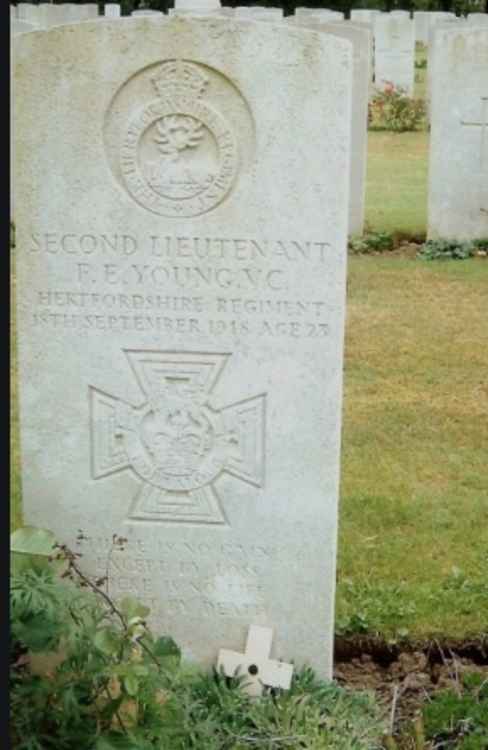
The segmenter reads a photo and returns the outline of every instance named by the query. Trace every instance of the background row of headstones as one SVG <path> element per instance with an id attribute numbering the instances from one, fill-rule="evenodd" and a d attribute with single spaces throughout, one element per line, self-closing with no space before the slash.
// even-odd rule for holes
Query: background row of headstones
<path id="1" fill-rule="evenodd" d="M 169 10 L 169 15 L 176 13 L 213 13 L 241 18 L 250 18 L 265 21 L 284 21 L 288 23 L 309 24 L 334 23 L 352 27 L 352 23 L 368 26 L 372 32 L 372 45 L 370 74 L 376 88 L 383 89 L 386 83 L 401 88 L 411 97 L 414 92 L 415 68 L 415 43 L 420 42 L 430 46 L 435 29 L 442 23 L 451 23 L 459 26 L 488 24 L 488 14 L 471 14 L 466 18 L 456 17 L 454 13 L 440 12 L 415 12 L 412 19 L 408 11 L 394 11 L 387 13 L 374 10 L 351 10 L 351 21 L 345 21 L 343 13 L 331 10 L 301 7 L 296 8 L 295 14 L 284 18 L 282 8 L 277 7 L 245 6 L 233 8 L 220 7 L 219 0 L 209 0 L 203 4 L 195 0 L 181 0 L 175 3 L 176 7 Z M 76 4 L 72 3 L 55 4 L 45 3 L 35 5 L 28 3 L 21 3 L 11 7 L 13 34 L 41 28 L 49 28 L 56 25 L 106 17 L 111 18 L 121 17 L 121 5 L 113 3 L 104 6 L 104 16 L 99 16 L 97 3 Z M 133 12 L 132 16 L 149 15 L 164 15 L 159 11 L 139 10 Z M 430 75 L 428 75 L 427 98 L 430 94 Z M 349 36 L 355 36 L 352 30 Z"/>
<path id="2" fill-rule="evenodd" d="M 44 27 L 61 23 L 88 20 L 99 17 L 122 17 L 121 6 L 117 3 L 105 3 L 102 14 L 99 14 L 98 3 L 63 3 L 59 4 L 43 3 L 36 5 L 28 2 L 10 6 L 11 18 Z M 375 24 L 380 18 L 399 18 L 413 20 L 414 40 L 427 44 L 429 39 L 429 31 L 433 24 L 446 20 L 461 19 L 451 12 L 433 11 L 416 11 L 412 13 L 405 10 L 386 12 L 374 9 L 351 9 L 350 20 Z M 256 16 L 262 19 L 278 19 L 284 16 L 283 9 L 279 7 L 245 6 L 223 7 L 215 0 L 215 11 L 225 15 L 241 17 L 246 16 Z M 304 7 L 296 7 L 295 14 L 296 19 L 345 20 L 345 13 L 336 10 Z M 194 12 L 199 9 L 195 0 L 188 0 L 179 4 L 178 8 L 169 9 L 168 14 L 176 12 Z M 488 23 L 488 13 L 471 13 L 466 16 L 467 21 L 479 23 Z M 133 11 L 131 15 L 160 15 L 162 11 L 144 10 Z M 206 3 L 206 12 L 209 12 L 210 3 Z"/>
<path id="3" fill-rule="evenodd" d="M 481 153 L 475 148 L 477 157 L 473 163 L 474 173 L 487 168 L 488 158 L 483 155 L 488 145 L 488 73 L 479 75 L 479 86 L 471 74 L 470 56 L 461 43 L 457 54 L 453 49 L 447 68 L 454 73 L 446 81 L 442 64 L 435 63 L 434 58 L 443 59 L 450 32 L 470 32 L 466 38 L 470 40 L 477 29 L 483 30 L 486 26 L 473 16 L 481 16 L 488 22 L 488 14 L 471 14 L 471 18 L 461 19 L 450 13 L 424 12 L 415 13 L 413 21 L 406 10 L 389 13 L 367 10 L 352 10 L 352 21 L 344 21 L 340 13 L 309 8 L 297 8 L 294 16 L 287 16 L 285 22 L 318 30 L 351 40 L 354 51 L 354 69 L 352 123 L 352 156 L 350 170 L 351 187 L 349 213 L 349 231 L 351 235 L 360 235 L 364 232 L 367 152 L 368 101 L 374 92 L 392 83 L 413 96 L 414 84 L 415 39 L 420 29 L 427 34 L 428 47 L 427 90 L 428 113 L 432 118 L 431 154 L 438 154 L 439 142 L 443 142 L 442 151 L 456 149 L 459 140 L 459 154 L 464 152 L 464 144 L 481 138 Z M 439 169 L 431 165 L 429 208 L 429 236 L 447 236 L 453 232 L 468 237 L 479 237 L 488 234 L 487 219 L 488 200 L 483 197 L 481 209 L 476 207 L 479 201 L 471 186 L 477 182 L 467 179 L 469 190 L 459 189 L 462 200 L 449 199 L 454 208 L 449 209 L 452 222 L 447 220 L 442 196 L 449 191 L 451 182 L 457 183 L 459 171 L 452 171 L 450 181 L 444 170 L 454 162 L 438 155 Z M 68 3 L 60 5 L 22 3 L 12 9 L 18 14 L 11 30 L 20 32 L 72 22 L 99 18 L 97 5 Z M 233 9 L 219 7 L 219 0 L 206 0 L 206 7 L 196 10 L 196 0 L 177 0 L 170 13 L 213 13 L 268 21 L 280 21 L 283 17 L 283 9 L 247 6 Z M 464 94 L 455 87 L 453 81 L 458 81 L 460 89 L 464 87 L 475 95 L 469 106 L 470 114 L 460 114 L 452 130 L 439 126 L 435 118 L 446 118 L 444 102 L 448 108 Z M 105 4 L 105 17 L 119 17 L 120 5 Z M 133 15 L 163 16 L 159 11 L 135 11 Z M 473 52 L 475 66 L 480 55 L 488 55 L 483 44 L 484 53 Z M 438 103 L 431 107 L 430 100 L 433 96 L 436 90 Z M 481 195 L 487 189 L 481 179 Z M 452 99 L 447 99 L 446 90 L 451 90 Z M 475 207 L 474 212 L 469 210 L 469 200 Z M 442 205 L 439 209 L 434 208 L 439 199 Z M 433 76 L 437 64 L 438 76 Z M 461 122 L 471 123 L 464 127 Z M 482 88 L 474 94 L 477 86 Z M 464 216 L 463 207 L 468 206 Z"/>

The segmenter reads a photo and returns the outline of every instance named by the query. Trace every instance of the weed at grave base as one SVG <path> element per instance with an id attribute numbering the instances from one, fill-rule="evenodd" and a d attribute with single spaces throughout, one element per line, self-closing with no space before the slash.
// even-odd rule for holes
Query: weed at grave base
<path id="1" fill-rule="evenodd" d="M 477 240 L 467 241 L 443 239 L 429 240 L 423 245 L 417 255 L 418 258 L 424 260 L 464 260 L 473 256 L 486 257 L 488 253 L 488 239 L 482 238 Z"/>
<path id="2" fill-rule="evenodd" d="M 117 602 L 107 594 L 106 579 L 92 579 L 84 573 L 77 553 L 54 543 L 51 532 L 30 528 L 19 529 L 12 537 L 12 563 L 11 739 L 13 750 L 43 750 L 47 747 L 83 750 L 156 750 L 164 747 L 173 750 L 243 750 L 250 747 L 297 748 L 316 750 L 370 750 L 379 748 L 384 727 L 382 712 L 370 692 L 355 692 L 318 680 L 306 666 L 295 674 L 290 691 L 268 691 L 262 699 L 253 700 L 240 688 L 244 678 L 227 678 L 217 673 L 203 674 L 180 662 L 180 651 L 170 636 L 155 638 L 145 623 L 150 610 L 129 596 Z M 125 540 L 113 535 L 114 550 L 123 550 Z M 44 653 L 43 665 L 35 656 Z"/>

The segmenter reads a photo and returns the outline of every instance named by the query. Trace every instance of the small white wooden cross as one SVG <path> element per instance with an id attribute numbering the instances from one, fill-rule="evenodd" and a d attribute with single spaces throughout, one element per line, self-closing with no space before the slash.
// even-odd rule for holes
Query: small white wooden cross
<path id="1" fill-rule="evenodd" d="M 253 697 L 261 695 L 265 686 L 289 689 L 293 672 L 293 665 L 269 658 L 273 636 L 273 629 L 264 627 L 251 625 L 249 629 L 246 646 L 244 654 L 222 648 L 219 652 L 217 667 L 219 671 L 223 668 L 224 674 L 229 677 L 242 675 L 246 675 L 247 679 L 243 684 L 243 690 Z"/>

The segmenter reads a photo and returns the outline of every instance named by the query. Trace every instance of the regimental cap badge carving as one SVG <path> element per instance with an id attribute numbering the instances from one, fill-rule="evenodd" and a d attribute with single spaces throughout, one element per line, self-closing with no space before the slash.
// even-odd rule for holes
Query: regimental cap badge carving
<path id="1" fill-rule="evenodd" d="M 239 166 L 239 152 L 236 137 L 226 118 L 207 98 L 212 83 L 203 66 L 192 62 L 177 59 L 166 61 L 158 66 L 150 79 L 157 96 L 144 107 L 138 109 L 128 125 L 120 156 L 119 166 L 123 181 L 130 194 L 139 204 L 155 213 L 170 217 L 192 217 L 208 212 L 227 197 L 235 181 Z"/>
<path id="2" fill-rule="evenodd" d="M 202 71 L 194 65 L 181 60 L 174 60 L 162 64 L 151 80 L 158 95 L 163 98 L 168 96 L 172 97 L 189 96 L 198 98 L 202 97 L 209 82 L 208 77 L 204 75 Z"/>

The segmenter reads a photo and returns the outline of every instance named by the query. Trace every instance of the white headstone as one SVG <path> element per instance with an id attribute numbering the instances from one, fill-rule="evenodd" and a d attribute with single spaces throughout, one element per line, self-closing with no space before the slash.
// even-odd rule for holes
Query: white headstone
<path id="1" fill-rule="evenodd" d="M 413 95 L 414 83 L 414 65 L 415 45 L 414 26 L 413 21 L 408 18 L 385 15 L 376 16 L 374 26 L 375 58 L 375 87 L 381 91 L 387 83 L 392 83 L 395 87 L 404 89 L 409 96 Z"/>
<path id="2" fill-rule="evenodd" d="M 11 20 L 13 20 L 17 18 L 17 7 L 13 5 L 10 5 L 10 16 Z"/>
<path id="3" fill-rule="evenodd" d="M 139 17 L 150 16 L 155 17 L 159 16 L 163 16 L 163 12 L 154 10 L 146 9 L 142 9 L 144 10 L 140 10 L 132 11 L 131 16 Z"/>
<path id="4" fill-rule="evenodd" d="M 106 3 L 104 7 L 104 16 L 111 18 L 117 18 L 121 16 L 121 9 L 119 4 L 115 3 Z"/>
<path id="5" fill-rule="evenodd" d="M 34 31 L 39 28 L 35 24 L 29 23 L 23 20 L 15 19 L 11 19 L 10 29 L 11 35 L 14 36 L 20 33 L 24 33 L 30 31 Z"/>
<path id="6" fill-rule="evenodd" d="M 352 9 L 350 13 L 350 17 L 351 21 L 358 23 L 373 23 L 375 17 L 381 13 L 381 11 L 374 9 Z"/>
<path id="7" fill-rule="evenodd" d="M 82 20 L 86 20 L 86 12 L 83 6 L 75 3 L 63 3 L 58 6 L 51 6 L 57 8 L 57 12 L 54 18 L 57 25 L 61 24 L 78 22 Z"/>
<path id="8" fill-rule="evenodd" d="M 27 21 L 36 25 L 40 25 L 40 13 L 39 6 L 34 5 L 30 3 L 19 3 L 17 7 L 17 16 L 19 20 Z"/>
<path id="9" fill-rule="evenodd" d="M 273 629 L 257 626 L 250 626 L 245 651 L 241 653 L 225 649 L 219 651 L 217 666 L 218 671 L 223 671 L 226 676 L 230 677 L 241 676 L 245 678 L 243 688 L 250 696 L 255 697 L 262 695 L 264 687 L 269 687 L 289 689 L 291 685 L 293 673 L 293 665 L 270 658 L 273 638 Z"/>
<path id="10" fill-rule="evenodd" d="M 168 11 L 168 15 L 194 15 L 198 16 L 213 15 L 225 15 L 220 4 L 220 0 L 175 0 L 175 7 Z"/>
<path id="11" fill-rule="evenodd" d="M 296 20 L 297 25 L 316 29 L 324 33 L 333 34 L 348 40 L 353 44 L 353 91 L 351 116 L 351 152 L 350 175 L 349 235 L 362 235 L 364 228 L 367 155 L 369 82 L 371 78 L 371 69 L 373 38 L 371 28 L 363 24 L 356 24 L 349 22 L 330 23 L 324 22 L 315 23 L 315 16 L 308 20 Z"/>
<path id="12" fill-rule="evenodd" d="M 410 12 L 405 10 L 394 10 L 389 13 L 390 17 L 399 18 L 410 18 Z"/>
<path id="13" fill-rule="evenodd" d="M 267 20 L 274 21 L 280 21 L 283 17 L 283 9 L 276 7 L 246 6 L 238 6 L 234 8 L 234 16 L 237 18 L 246 18 L 254 20 L 267 21 Z"/>
<path id="14" fill-rule="evenodd" d="M 180 11 L 197 11 L 220 10 L 221 6 L 220 0 L 175 0 L 174 5 L 174 9 Z"/>
<path id="15" fill-rule="evenodd" d="M 433 42 L 437 30 L 460 28 L 464 28 L 468 25 L 466 20 L 455 17 L 444 20 L 436 19 L 430 22 L 429 26 L 428 41 L 428 58 L 426 82 L 426 91 L 425 100 L 428 119 L 430 120 L 430 105 L 432 85 L 432 72 L 433 68 L 432 59 L 432 51 Z"/>
<path id="16" fill-rule="evenodd" d="M 488 29 L 471 27 L 462 29 L 436 29 L 431 51 L 432 73 L 431 125 L 429 179 L 429 238 L 453 238 L 465 240 L 488 237 Z"/>
<path id="17" fill-rule="evenodd" d="M 61 13 L 61 9 L 59 5 L 55 5 L 51 3 L 44 2 L 39 4 L 38 8 L 39 18 L 39 26 L 44 29 L 47 29 L 53 26 L 58 25 Z"/>
<path id="18" fill-rule="evenodd" d="M 20 415 L 23 470 L 23 511 L 26 524 L 51 528 L 60 541 L 74 547 L 79 528 L 89 538 L 81 548 L 86 572 L 105 571 L 114 533 L 127 539 L 124 552 L 114 550 L 109 567 L 111 596 L 135 595 L 151 606 L 153 627 L 176 638 L 185 657 L 213 666 L 221 646 L 239 651 L 250 623 L 275 629 L 275 653 L 289 661 L 311 664 L 322 677 L 331 677 L 334 612 L 350 146 L 352 47 L 345 39 L 280 24 L 179 16 L 85 23 L 20 36 L 16 45 L 17 137 L 22 144 L 16 175 L 18 204 L 17 265 Z"/>
<path id="19" fill-rule="evenodd" d="M 295 11 L 295 17 L 300 20 L 308 20 L 312 17 L 318 21 L 321 20 L 325 21 L 336 20 L 344 20 L 344 13 L 338 11 L 334 11 L 329 9 L 298 7 Z"/>
<path id="20" fill-rule="evenodd" d="M 484 26 L 488 25 L 488 13 L 470 13 L 466 16 L 469 23 L 477 24 L 479 26 Z"/>
<path id="21" fill-rule="evenodd" d="M 415 31 L 415 41 L 426 45 L 428 42 L 428 38 L 429 26 L 431 11 L 415 11 L 413 14 L 414 25 Z"/>
<path id="22" fill-rule="evenodd" d="M 85 3 L 80 5 L 81 13 L 80 20 L 89 20 L 98 18 L 99 14 L 98 11 L 98 7 L 97 3 Z"/>

